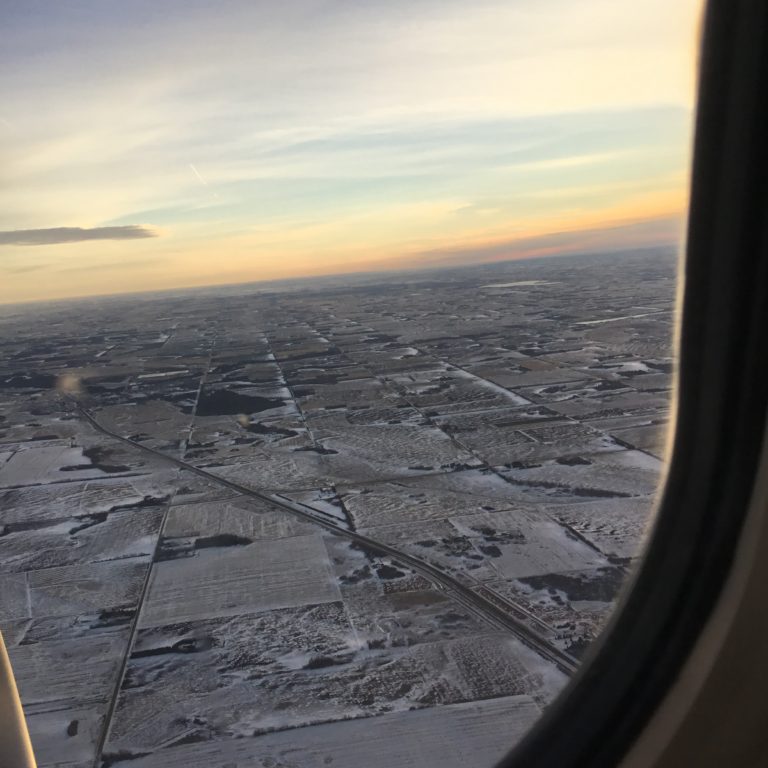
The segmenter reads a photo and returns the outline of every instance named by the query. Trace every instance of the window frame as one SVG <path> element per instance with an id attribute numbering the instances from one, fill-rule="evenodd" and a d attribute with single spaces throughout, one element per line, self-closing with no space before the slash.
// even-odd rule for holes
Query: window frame
<path id="1" fill-rule="evenodd" d="M 675 426 L 655 523 L 640 565 L 609 624 L 570 684 L 522 741 L 498 764 L 499 768 L 577 768 L 609 768 L 620 763 L 675 682 L 714 610 L 731 570 L 759 470 L 768 406 L 768 41 L 768 4 L 757 0 L 709 0 L 704 11 L 686 252 L 681 264 Z"/>

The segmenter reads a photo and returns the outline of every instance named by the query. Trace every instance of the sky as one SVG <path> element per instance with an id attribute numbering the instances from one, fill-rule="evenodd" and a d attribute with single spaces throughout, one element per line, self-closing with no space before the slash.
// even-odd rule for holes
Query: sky
<path id="1" fill-rule="evenodd" d="M 464 264 L 565 252 L 673 245 L 681 238 L 685 210 L 700 4 L 699 0 L 280 0 L 130 0 L 0 0 L 4 36 L 0 54 L 0 302 L 39 300 L 350 272 Z"/>

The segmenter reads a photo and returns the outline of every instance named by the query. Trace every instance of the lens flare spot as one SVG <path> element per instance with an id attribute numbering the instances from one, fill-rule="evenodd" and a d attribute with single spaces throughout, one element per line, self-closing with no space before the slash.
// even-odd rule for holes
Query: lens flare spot
<path id="1" fill-rule="evenodd" d="M 82 395 L 83 389 L 80 377 L 71 373 L 66 373 L 58 376 L 55 386 L 56 389 L 59 393 L 69 395 Z"/>

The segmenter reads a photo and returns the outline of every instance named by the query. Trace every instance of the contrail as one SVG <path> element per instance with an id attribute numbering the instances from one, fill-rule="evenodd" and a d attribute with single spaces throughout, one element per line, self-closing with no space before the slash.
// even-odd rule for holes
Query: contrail
<path id="1" fill-rule="evenodd" d="M 208 185 L 207 181 L 203 178 L 196 168 L 192 163 L 189 163 L 189 166 L 198 179 L 203 185 L 208 186 Z"/>

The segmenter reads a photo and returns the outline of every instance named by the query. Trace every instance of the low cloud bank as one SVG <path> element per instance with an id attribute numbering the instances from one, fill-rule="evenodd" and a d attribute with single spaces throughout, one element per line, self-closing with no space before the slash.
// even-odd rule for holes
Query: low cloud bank
<path id="1" fill-rule="evenodd" d="M 40 229 L 0 231 L 0 245 L 34 246 L 71 243 L 95 240 L 126 240 L 148 238 L 158 236 L 153 230 L 139 225 L 116 226 L 88 228 L 72 227 L 63 227 Z"/>

